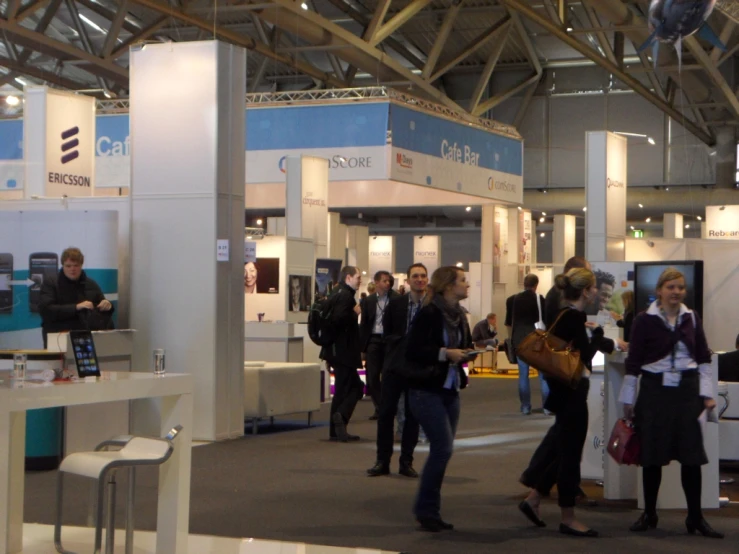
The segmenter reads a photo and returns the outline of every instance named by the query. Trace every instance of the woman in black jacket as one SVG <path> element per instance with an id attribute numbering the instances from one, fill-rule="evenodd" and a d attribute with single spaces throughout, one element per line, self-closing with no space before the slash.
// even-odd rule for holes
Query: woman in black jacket
<path id="1" fill-rule="evenodd" d="M 550 329 L 552 334 L 572 344 L 573 349 L 579 351 L 583 367 L 582 376 L 575 390 L 562 383 L 549 378 L 550 392 L 545 408 L 556 413 L 555 423 L 532 457 L 531 462 L 520 480 L 532 490 L 518 508 L 533 522 L 542 527 L 546 524 L 539 518 L 539 507 L 542 495 L 541 491 L 550 487 L 547 476 L 553 464 L 557 464 L 556 469 L 559 505 L 561 510 L 561 520 L 559 531 L 564 534 L 586 537 L 598 537 L 597 531 L 588 528 L 575 518 L 574 507 L 580 481 L 580 464 L 588 426 L 588 414 L 587 399 L 590 384 L 589 379 L 592 368 L 592 358 L 598 350 L 610 353 L 614 348 L 614 342 L 603 337 L 603 329 L 592 323 L 588 323 L 584 310 L 598 295 L 595 276 L 589 269 L 578 268 L 556 277 L 555 284 L 562 291 L 566 307 L 560 310 L 558 318 Z M 592 328 L 592 338 L 588 338 L 586 327 Z"/>
<path id="2" fill-rule="evenodd" d="M 408 336 L 406 358 L 416 374 L 409 379 L 410 385 L 408 394 L 409 406 L 429 440 L 430 452 L 422 473 L 414 509 L 414 513 L 423 530 L 438 532 L 445 529 L 454 529 L 452 525 L 443 521 L 440 514 L 440 491 L 447 465 L 451 457 L 460 411 L 459 390 L 467 386 L 467 377 L 462 367 L 462 363 L 473 358 L 467 352 L 472 346 L 470 329 L 464 312 L 458 302 L 467 297 L 469 286 L 463 271 L 456 267 L 448 266 L 437 269 L 432 276 L 425 302 L 414 321 Z"/>
<path id="3" fill-rule="evenodd" d="M 626 290 L 621 296 L 624 309 L 623 314 L 619 314 L 616 312 L 611 312 L 611 316 L 616 320 L 617 326 L 623 328 L 623 341 L 630 342 L 632 324 L 633 324 L 635 313 L 634 307 L 635 303 L 633 290 Z"/>

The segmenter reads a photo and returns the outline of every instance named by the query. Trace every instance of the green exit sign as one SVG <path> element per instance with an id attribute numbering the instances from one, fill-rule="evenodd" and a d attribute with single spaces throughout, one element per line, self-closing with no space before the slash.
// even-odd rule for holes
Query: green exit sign
<path id="1" fill-rule="evenodd" d="M 644 238 L 644 231 L 642 230 L 634 230 L 633 233 L 634 238 Z"/>

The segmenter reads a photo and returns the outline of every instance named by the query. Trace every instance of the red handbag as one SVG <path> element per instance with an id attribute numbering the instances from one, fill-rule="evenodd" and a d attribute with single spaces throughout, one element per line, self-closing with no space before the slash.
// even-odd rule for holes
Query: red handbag
<path id="1" fill-rule="evenodd" d="M 612 431 L 607 447 L 608 454 L 620 465 L 639 465 L 641 449 L 640 441 L 632 422 L 622 418 L 617 421 Z"/>

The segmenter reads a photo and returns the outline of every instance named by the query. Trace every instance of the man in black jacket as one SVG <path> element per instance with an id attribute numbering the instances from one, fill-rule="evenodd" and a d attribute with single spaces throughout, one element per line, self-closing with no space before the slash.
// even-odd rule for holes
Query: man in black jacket
<path id="1" fill-rule="evenodd" d="M 383 316 L 383 335 L 385 342 L 387 355 L 383 369 L 383 384 L 377 429 L 377 455 L 375 465 L 366 471 L 369 476 L 389 475 L 390 471 L 389 467 L 393 451 L 393 426 L 400 398 L 408 389 L 408 384 L 404 378 L 398 374 L 396 365 L 398 358 L 405 358 L 405 337 L 414 318 L 421 306 L 428 284 L 428 275 L 424 264 L 412 264 L 408 270 L 410 293 L 393 297 L 389 302 Z M 416 479 L 419 475 L 412 466 L 413 454 L 419 435 L 419 425 L 408 407 L 407 393 L 404 398 L 406 415 L 402 435 L 399 474 Z M 391 357 L 392 350 L 396 351 L 396 356 Z"/>
<path id="2" fill-rule="evenodd" d="M 322 348 L 320 358 L 326 361 L 333 370 L 335 379 L 335 391 L 331 406 L 330 439 L 345 442 L 359 440 L 359 437 L 348 433 L 346 428 L 358 401 L 362 398 L 364 385 L 358 374 L 358 369 L 361 365 L 361 347 L 359 334 L 358 317 L 360 309 L 355 299 L 356 292 L 361 283 L 361 273 L 357 267 L 347 266 L 341 269 L 340 283 L 331 296 L 332 309 L 331 314 L 331 324 L 335 331 L 335 339 L 333 343 Z"/>
<path id="3" fill-rule="evenodd" d="M 84 257 L 80 249 L 71 247 L 64 250 L 61 257 L 62 269 L 55 278 L 45 279 L 41 287 L 39 309 L 42 320 L 42 332 L 45 349 L 47 345 L 47 334 L 84 329 L 96 330 L 112 328 L 110 317 L 114 310 L 112 304 L 107 300 L 98 284 L 86 275 L 82 268 Z"/>
<path id="4" fill-rule="evenodd" d="M 512 343 L 514 348 L 518 347 L 525 337 L 534 331 L 539 321 L 543 321 L 545 299 L 536 292 L 539 280 L 535 274 L 529 274 L 524 277 L 524 291 L 515 296 L 512 303 Z M 529 378 L 529 365 L 518 357 L 519 378 L 518 378 L 521 412 L 525 415 L 531 414 L 531 396 Z M 548 385 L 539 371 L 543 405 L 546 401 L 549 391 Z"/>
<path id="5" fill-rule="evenodd" d="M 391 287 L 392 275 L 386 271 L 377 271 L 374 276 L 375 293 L 368 296 L 360 305 L 361 309 L 360 334 L 362 349 L 365 359 L 367 387 L 375 409 L 374 413 L 369 419 L 377 420 L 382 390 L 381 377 L 384 358 L 383 325 L 383 316 L 390 300 L 395 294 Z"/>

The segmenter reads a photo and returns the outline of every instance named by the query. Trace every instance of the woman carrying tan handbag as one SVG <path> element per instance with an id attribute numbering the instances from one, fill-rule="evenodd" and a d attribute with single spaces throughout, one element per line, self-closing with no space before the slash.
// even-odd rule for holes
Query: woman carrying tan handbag
<path id="1" fill-rule="evenodd" d="M 520 481 L 532 490 L 519 508 L 532 522 L 541 527 L 545 526 L 539 515 L 539 507 L 543 492 L 548 492 L 552 485 L 552 474 L 556 476 L 561 514 L 560 533 L 584 537 L 598 537 L 597 531 L 590 529 L 575 518 L 574 507 L 580 481 L 580 465 L 588 424 L 587 398 L 590 384 L 589 379 L 594 354 L 599 350 L 610 353 L 615 346 L 613 341 L 604 337 L 602 328 L 588 323 L 584 310 L 596 297 L 598 293 L 594 274 L 589 269 L 577 268 L 556 277 L 555 284 L 562 292 L 566 305 L 559 314 L 558 319 L 550 330 L 551 334 L 572 345 L 572 349 L 578 351 L 583 368 L 582 375 L 575 389 L 559 381 L 549 379 L 550 393 L 545 407 L 555 413 L 555 423 L 533 455 L 529 466 L 523 474 Z M 587 338 L 586 325 L 592 329 L 592 338 Z"/>

